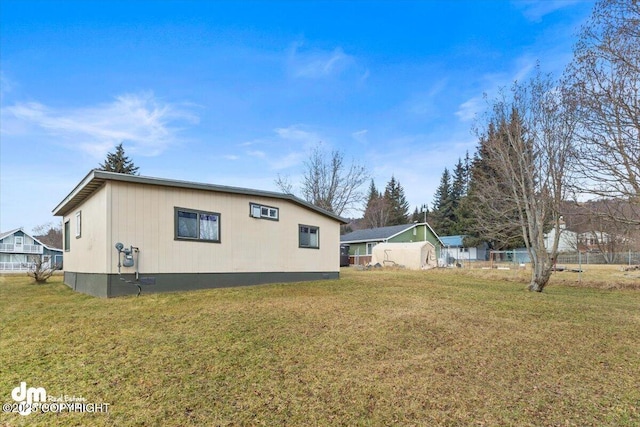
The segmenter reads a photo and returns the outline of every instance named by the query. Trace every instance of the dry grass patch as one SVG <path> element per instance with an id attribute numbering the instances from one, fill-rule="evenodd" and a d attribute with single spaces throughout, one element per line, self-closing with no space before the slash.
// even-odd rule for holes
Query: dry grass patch
<path id="1" fill-rule="evenodd" d="M 640 271 L 636 270 L 630 271 L 624 271 L 625 266 L 613 265 L 562 264 L 563 271 L 557 271 L 553 273 L 550 281 L 550 285 L 562 285 L 586 288 L 629 290 L 640 290 Z M 530 279 L 531 272 L 528 266 L 526 268 L 496 269 L 467 268 L 461 269 L 436 269 L 433 274 L 450 274 L 452 271 L 459 275 L 466 275 L 473 278 L 514 282 L 526 284 Z"/>
<path id="2" fill-rule="evenodd" d="M 541 294 L 527 292 L 521 283 L 463 272 L 353 271 L 345 269 L 340 280 L 177 293 L 106 300 L 75 294 L 58 281 L 39 286 L 27 284 L 28 279 L 0 277 L 1 366 L 0 395 L 10 402 L 10 390 L 22 381 L 46 388 L 49 394 L 84 396 L 88 401 L 111 403 L 109 414 L 35 414 L 25 417 L 4 413 L 2 421 L 8 425 L 546 425 L 637 425 L 640 421 L 640 335 L 640 292 L 578 288 L 553 284 Z"/>

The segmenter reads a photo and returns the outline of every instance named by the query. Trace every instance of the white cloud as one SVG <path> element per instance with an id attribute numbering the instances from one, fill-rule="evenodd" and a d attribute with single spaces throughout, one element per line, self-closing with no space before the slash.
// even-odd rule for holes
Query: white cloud
<path id="1" fill-rule="evenodd" d="M 447 76 L 439 79 L 426 88 L 422 90 L 417 91 L 409 96 L 403 107 L 408 113 L 419 116 L 438 116 L 441 112 L 441 106 L 440 108 L 442 94 L 447 87 L 449 79 Z"/>
<path id="2" fill-rule="evenodd" d="M 282 170 L 292 168 L 302 164 L 308 153 L 309 149 L 322 141 L 322 137 L 316 132 L 310 130 L 306 130 L 303 125 L 297 124 L 286 127 L 273 129 L 277 138 L 268 138 L 263 141 L 264 144 L 269 146 L 268 154 L 265 158 L 271 170 Z"/>
<path id="3" fill-rule="evenodd" d="M 477 96 L 468 100 L 461 104 L 455 114 L 461 121 L 466 122 L 474 120 L 480 112 L 482 112 L 486 107 L 482 97 Z"/>
<path id="4" fill-rule="evenodd" d="M 513 2 L 522 12 L 527 19 L 533 22 L 539 22 L 547 15 L 559 10 L 579 3 L 581 0 L 547 0 L 543 1 L 537 0 L 518 0 Z"/>
<path id="5" fill-rule="evenodd" d="M 294 151 L 287 154 L 283 156 L 273 159 L 269 162 L 271 169 L 276 170 L 282 170 L 290 168 L 302 164 L 305 158 L 305 152 L 299 151 Z"/>
<path id="6" fill-rule="evenodd" d="M 303 125 L 298 124 L 285 127 L 277 128 L 273 129 L 273 134 L 268 136 L 247 141 L 237 144 L 244 156 L 236 155 L 228 155 L 224 157 L 233 160 L 241 159 L 242 157 L 251 158 L 255 161 L 263 162 L 271 171 L 279 171 L 294 168 L 302 164 L 308 155 L 309 150 L 314 146 L 319 143 L 325 144 L 321 135 L 314 131 L 306 129 Z"/>
<path id="7" fill-rule="evenodd" d="M 367 129 L 363 129 L 352 133 L 351 135 L 354 140 L 361 143 L 366 143 L 367 141 L 367 137 L 368 131 Z"/>
<path id="8" fill-rule="evenodd" d="M 485 111 L 488 107 L 487 98 L 490 102 L 503 90 L 509 90 L 515 81 L 522 83 L 529 77 L 536 66 L 536 61 L 530 54 L 524 54 L 514 60 L 510 71 L 497 73 L 487 73 L 481 77 L 481 83 L 484 87 L 483 94 L 474 96 L 470 98 L 461 104 L 455 114 L 462 122 L 468 122 L 473 120 L 481 113 Z"/>
<path id="9" fill-rule="evenodd" d="M 274 130 L 279 137 L 285 140 L 305 143 L 306 144 L 313 144 L 317 143 L 321 141 L 321 137 L 317 133 L 310 131 L 304 130 L 301 125 L 294 125 L 284 128 L 277 128 Z"/>
<path id="10" fill-rule="evenodd" d="M 116 97 L 113 102 L 95 106 L 71 109 L 55 109 L 36 102 L 18 103 L 2 109 L 3 120 L 23 123 L 20 133 L 42 131 L 74 149 L 80 149 L 96 158 L 101 158 L 118 143 L 124 142 L 129 152 L 146 156 L 155 156 L 160 154 L 170 145 L 178 141 L 179 128 L 171 127 L 173 123 L 186 121 L 192 123 L 198 123 L 197 116 L 176 106 L 159 100 L 151 93 L 143 94 L 127 94 Z M 14 122 L 6 129 L 18 129 Z"/>
<path id="11" fill-rule="evenodd" d="M 305 50 L 301 50 L 302 43 L 293 43 L 288 59 L 288 65 L 291 75 L 297 78 L 304 78 L 317 79 L 339 74 L 356 63 L 352 56 L 345 53 L 339 46 L 332 51 L 313 50 L 309 51 Z"/>
<path id="12" fill-rule="evenodd" d="M 7 77 L 6 76 L 2 70 L 0 70 L 0 99 L 5 97 L 4 96 L 4 95 L 10 93 L 13 89 L 14 87 L 14 83 Z"/>
<path id="13" fill-rule="evenodd" d="M 431 204 L 442 173 L 445 167 L 452 171 L 459 158 L 463 160 L 467 152 L 472 157 L 477 144 L 477 139 L 467 130 L 451 130 L 438 133 L 405 135 L 389 139 L 385 151 L 373 150 L 367 153 L 366 160 L 373 178 L 378 190 L 383 190 L 392 175 L 401 183 L 411 210 L 424 203 Z M 428 149 L 416 147 L 429 147 Z"/>
<path id="14" fill-rule="evenodd" d="M 247 151 L 247 155 L 254 157 L 262 158 L 266 158 L 266 153 L 262 151 L 258 150 L 250 150 L 252 151 Z"/>

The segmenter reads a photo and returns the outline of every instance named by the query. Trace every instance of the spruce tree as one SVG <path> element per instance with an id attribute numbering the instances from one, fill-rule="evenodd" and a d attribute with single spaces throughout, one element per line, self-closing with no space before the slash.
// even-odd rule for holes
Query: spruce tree
<path id="1" fill-rule="evenodd" d="M 389 218 L 389 203 L 377 189 L 372 178 L 367 197 L 367 203 L 363 217 L 364 223 L 367 228 L 374 228 L 386 226 Z"/>
<path id="2" fill-rule="evenodd" d="M 420 222 L 420 219 L 421 215 L 419 211 L 417 205 L 411 217 L 411 221 L 414 222 Z"/>
<path id="3" fill-rule="evenodd" d="M 526 244 L 521 236 L 521 228 L 518 224 L 518 214 L 511 203 L 495 198 L 488 199 L 483 196 L 483 188 L 489 186 L 497 186 L 501 192 L 509 193 L 509 188 L 501 182 L 505 181 L 501 176 L 501 172 L 492 165 L 491 153 L 488 147 L 491 141 L 503 140 L 505 145 L 509 143 L 505 128 L 509 123 L 503 123 L 497 127 L 492 123 L 490 123 L 485 134 L 480 136 L 478 147 L 470 167 L 470 179 L 466 198 L 462 202 L 458 210 L 460 233 L 467 235 L 466 244 L 476 245 L 482 242 L 488 242 L 492 249 L 509 249 L 522 247 Z M 483 217 L 486 213 L 481 207 L 488 204 L 492 205 L 492 209 L 497 209 L 512 216 L 512 221 L 501 229 L 500 237 L 486 235 L 486 224 L 493 222 L 491 216 Z M 520 120 L 515 111 L 510 118 L 512 125 Z"/>
<path id="4" fill-rule="evenodd" d="M 100 170 L 125 174 L 136 175 L 139 168 L 134 165 L 133 161 L 126 156 L 124 151 L 123 144 L 121 143 L 116 146 L 116 153 L 108 153 L 106 159 L 99 167 Z"/>
<path id="5" fill-rule="evenodd" d="M 461 159 L 459 159 L 454 170 L 453 176 L 453 180 L 451 186 L 450 198 L 454 212 L 457 208 L 461 199 L 466 193 L 466 171 Z"/>
<path id="6" fill-rule="evenodd" d="M 392 174 L 391 179 L 385 189 L 384 197 L 389 204 L 390 211 L 389 220 L 387 225 L 399 225 L 408 223 L 409 211 L 409 204 L 406 200 L 403 189 L 399 181 L 398 182 Z"/>
<path id="7" fill-rule="evenodd" d="M 367 202 L 366 209 L 367 209 L 374 203 L 376 199 L 380 197 L 380 193 L 378 191 L 376 187 L 373 179 L 371 179 L 371 181 L 367 197 Z"/>
<path id="8" fill-rule="evenodd" d="M 440 183 L 434 196 L 433 209 L 431 216 L 431 225 L 439 235 L 450 235 L 453 229 L 455 216 L 454 211 L 454 206 L 452 198 L 452 191 L 451 176 L 447 168 L 445 168 L 441 177 Z"/>
<path id="9" fill-rule="evenodd" d="M 429 215 L 429 209 L 427 205 L 426 204 L 419 207 L 416 206 L 416 207 L 413 214 L 412 213 L 411 221 L 414 222 L 422 223 L 426 221 Z"/>

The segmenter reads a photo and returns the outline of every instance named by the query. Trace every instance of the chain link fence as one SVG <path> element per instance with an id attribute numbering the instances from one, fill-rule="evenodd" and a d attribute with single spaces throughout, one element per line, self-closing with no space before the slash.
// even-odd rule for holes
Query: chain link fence
<path id="1" fill-rule="evenodd" d="M 572 264 L 595 265 L 625 265 L 629 266 L 640 265 L 640 252 L 632 252 L 618 252 L 604 253 L 600 252 L 562 253 L 558 255 L 557 264 Z"/>
<path id="2" fill-rule="evenodd" d="M 458 258 L 448 257 L 445 262 L 441 262 L 441 266 L 463 268 L 504 268 L 513 269 L 524 268 L 531 263 L 527 251 L 517 250 L 510 250 L 508 251 L 491 251 L 487 260 L 481 260 L 465 259 L 464 254 Z M 601 252 L 588 252 L 560 253 L 557 259 L 556 265 L 614 265 L 623 267 L 640 266 L 640 252 L 628 252 L 603 253 Z"/>

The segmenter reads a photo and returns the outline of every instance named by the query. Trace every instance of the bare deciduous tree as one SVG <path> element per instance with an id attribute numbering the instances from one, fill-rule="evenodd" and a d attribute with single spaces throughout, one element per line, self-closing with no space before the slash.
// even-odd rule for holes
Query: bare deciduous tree
<path id="1" fill-rule="evenodd" d="M 50 262 L 45 262 L 41 256 L 32 256 L 31 259 L 32 263 L 31 267 L 27 273 L 28 276 L 33 278 L 37 284 L 41 284 L 45 283 L 54 273 L 56 269 L 56 266 Z"/>
<path id="2" fill-rule="evenodd" d="M 62 227 L 62 223 L 55 224 L 50 222 L 34 227 L 33 230 L 34 236 L 40 241 L 46 245 L 55 248 L 62 248 L 63 238 Z"/>
<path id="3" fill-rule="evenodd" d="M 363 201 L 363 194 L 360 189 L 368 179 L 368 174 L 365 167 L 353 161 L 349 165 L 345 164 L 344 155 L 340 152 L 335 150 L 330 153 L 323 151 L 319 144 L 312 149 L 308 159 L 304 164 L 305 168 L 301 188 L 302 196 L 305 200 L 314 205 L 339 215 L 354 208 Z M 288 179 L 278 176 L 275 182 L 282 192 L 291 193 L 293 188 Z"/>
<path id="4" fill-rule="evenodd" d="M 490 237 L 509 238 L 503 232 L 518 228 L 529 254 L 532 265 L 532 275 L 528 290 L 541 292 L 548 282 L 557 253 L 561 233 L 557 233 L 551 248 L 545 247 L 545 231 L 554 226 L 560 229 L 562 203 L 566 195 L 567 167 L 572 151 L 571 140 L 574 128 L 561 92 L 557 90 L 550 76 L 541 76 L 539 73 L 526 84 L 515 82 L 508 97 L 504 92 L 493 102 L 488 118 L 487 130 L 481 137 L 483 151 L 481 160 L 490 173 L 485 173 L 480 182 L 475 183 L 473 191 L 475 202 L 473 209 L 480 218 L 484 233 Z"/>
<path id="5" fill-rule="evenodd" d="M 613 211 L 606 213 L 620 221 L 640 225 L 640 2 L 636 0 L 601 0 L 596 4 L 591 18 L 582 29 L 574 51 L 574 58 L 565 72 L 564 83 L 574 102 L 580 127 L 576 133 L 576 140 L 580 150 L 576 169 L 582 178 L 578 184 L 581 190 L 599 199 L 621 199 L 630 202 L 633 208 L 628 215 Z"/>
<path id="6" fill-rule="evenodd" d="M 616 217 L 625 217 L 629 215 L 630 204 L 626 201 L 616 200 L 600 200 L 577 203 L 567 203 L 564 209 L 564 218 L 571 230 L 578 233 L 578 239 L 573 249 L 577 251 L 595 251 L 601 254 L 605 263 L 614 263 L 617 253 L 633 249 L 634 231 L 637 227 L 623 221 L 618 221 L 609 214 L 616 211 Z"/>
<path id="7" fill-rule="evenodd" d="M 367 228 L 374 228 L 383 227 L 388 225 L 391 213 L 391 208 L 388 199 L 381 195 L 378 196 L 372 199 L 368 204 L 363 217 L 364 223 Z"/>

